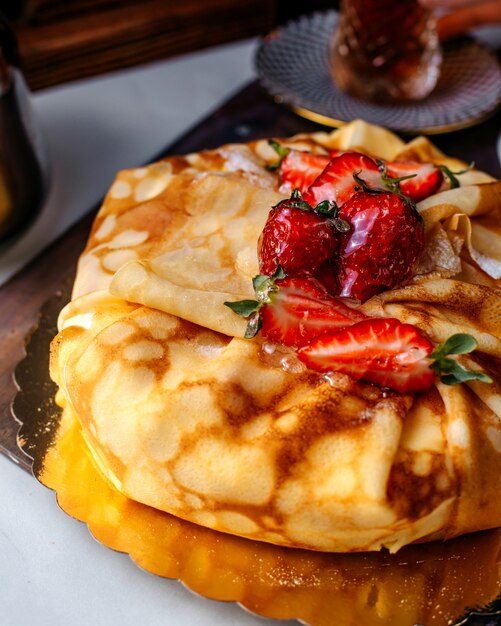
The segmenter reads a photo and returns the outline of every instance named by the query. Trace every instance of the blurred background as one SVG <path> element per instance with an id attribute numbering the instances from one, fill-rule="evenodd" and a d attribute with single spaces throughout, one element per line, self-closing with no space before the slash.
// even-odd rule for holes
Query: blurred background
<path id="1" fill-rule="evenodd" d="M 330 8 L 337 8 L 338 3 L 331 0 L 308 0 L 298 1 L 276 0 L 136 0 L 0 0 L 0 8 L 11 22 L 18 39 L 24 74 L 31 89 L 35 90 L 90 76 L 232 41 L 265 34 L 272 28 L 300 15 Z"/>

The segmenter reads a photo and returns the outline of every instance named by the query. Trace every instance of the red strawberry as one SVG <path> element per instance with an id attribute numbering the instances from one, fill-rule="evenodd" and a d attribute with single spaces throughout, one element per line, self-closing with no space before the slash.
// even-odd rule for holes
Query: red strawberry
<path id="1" fill-rule="evenodd" d="M 279 167 L 280 187 L 281 192 L 290 194 L 294 189 L 298 189 L 303 194 L 322 171 L 329 162 L 330 158 L 328 155 L 315 155 L 308 152 L 291 149 L 282 160 Z"/>
<path id="2" fill-rule="evenodd" d="M 317 271 L 314 276 L 330 294 L 335 295 L 339 293 L 339 288 L 338 271 L 336 263 L 333 259 L 328 259 Z"/>
<path id="3" fill-rule="evenodd" d="M 273 275 L 279 264 L 288 275 L 314 274 L 317 270 L 326 260 L 334 255 L 338 245 L 338 238 L 332 220 L 315 212 L 307 203 L 302 200 L 299 194 L 294 194 L 291 198 L 283 201 L 271 209 L 268 218 L 258 242 L 259 269 L 261 273 L 269 276 Z"/>
<path id="4" fill-rule="evenodd" d="M 346 305 L 338 299 L 329 295 L 325 289 L 315 280 L 311 278 L 292 278 L 288 277 L 274 282 L 278 289 L 269 295 L 270 302 L 263 305 L 260 311 L 263 336 L 271 341 L 289 346 L 298 347 L 321 335 L 335 329 L 367 318 L 364 314 Z"/>
<path id="5" fill-rule="evenodd" d="M 424 246 L 424 229 L 422 221 L 414 206 L 391 192 L 358 192 L 340 208 L 339 216 L 351 225 L 351 230 L 340 236 L 341 242 L 339 252 L 333 260 L 339 284 L 338 295 L 363 301 L 384 290 L 394 288 L 404 283 L 410 276 L 415 263 Z"/>
<path id="6" fill-rule="evenodd" d="M 354 174 L 364 181 L 369 188 L 379 188 L 383 187 L 382 175 L 375 161 L 368 156 L 355 152 L 345 152 L 339 156 L 333 157 L 323 171 L 304 194 L 304 200 L 314 206 L 325 200 L 336 203 L 339 208 L 352 197 L 359 185 L 354 178 Z"/>
<path id="7" fill-rule="evenodd" d="M 336 371 L 344 373 L 358 380 L 362 380 L 402 392 L 416 392 L 428 389 L 435 381 L 435 373 L 430 368 L 432 361 L 428 358 L 433 350 L 433 345 L 413 326 L 392 318 L 369 318 L 329 334 L 318 337 L 298 351 L 298 356 L 309 368 L 322 372 Z"/>
<path id="8" fill-rule="evenodd" d="M 401 193 L 408 197 L 414 202 L 418 202 L 435 193 L 439 190 L 443 181 L 443 173 L 431 163 L 407 162 L 395 162 L 386 162 L 388 177 L 397 178 L 408 176 L 415 174 L 416 175 L 400 182 L 400 187 Z"/>

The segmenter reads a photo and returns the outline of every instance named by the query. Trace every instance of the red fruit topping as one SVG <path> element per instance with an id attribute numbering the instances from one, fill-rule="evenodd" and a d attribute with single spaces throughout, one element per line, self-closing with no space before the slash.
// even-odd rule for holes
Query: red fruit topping
<path id="1" fill-rule="evenodd" d="M 443 383 L 449 385 L 475 380 L 491 383 L 492 379 L 482 372 L 466 370 L 458 361 L 447 356 L 466 354 L 476 349 L 477 341 L 468 334 L 455 334 L 434 349 L 431 343 L 413 326 L 392 318 L 369 318 L 359 311 L 330 296 L 316 280 L 311 278 L 287 278 L 280 266 L 272 277 L 260 275 L 254 277 L 253 284 L 257 299 L 223 303 L 237 314 L 248 319 L 245 338 L 253 338 L 261 330 L 264 338 L 295 348 L 300 359 L 310 368 L 321 372 L 338 371 L 359 379 L 402 392 L 419 392 L 431 387 L 437 374 Z"/>
<path id="2" fill-rule="evenodd" d="M 319 336 L 334 329 L 345 326 L 367 318 L 363 313 L 349 307 L 339 300 L 329 295 L 323 287 L 315 280 L 311 278 L 286 278 L 274 281 L 279 290 L 270 294 L 270 302 L 263 305 L 260 311 L 262 326 L 262 335 L 271 341 L 294 347 L 301 346 Z"/>
<path id="3" fill-rule="evenodd" d="M 287 275 L 295 275 L 314 274 L 327 259 L 333 256 L 338 245 L 336 230 L 330 219 L 317 213 L 298 196 L 282 201 L 270 211 L 268 218 L 258 242 L 258 252 L 260 273 L 270 276 L 274 274 L 279 264 Z"/>
<path id="4" fill-rule="evenodd" d="M 359 186 L 355 179 L 354 174 L 364 181 L 369 188 L 382 188 L 384 184 L 382 179 L 382 175 L 375 161 L 368 156 L 355 152 L 347 152 L 331 159 L 323 171 L 304 194 L 304 200 L 314 206 L 325 200 L 336 203 L 339 208 L 351 198 Z"/>
<path id="5" fill-rule="evenodd" d="M 322 372 L 336 371 L 346 374 L 357 380 L 362 380 L 401 392 L 416 392 L 423 391 L 431 387 L 435 379 L 435 372 L 430 369 L 432 361 L 428 358 L 433 350 L 432 344 L 413 326 L 392 318 L 369 318 L 329 334 L 318 337 L 298 351 L 298 356 L 309 368 Z"/>
<path id="6" fill-rule="evenodd" d="M 295 189 L 299 189 L 300 193 L 304 193 L 326 166 L 329 162 L 331 156 L 325 155 L 317 155 L 307 152 L 291 149 L 283 159 L 279 167 L 280 187 L 281 192 L 290 194 Z"/>
<path id="7" fill-rule="evenodd" d="M 337 295 L 339 292 L 339 282 L 337 274 L 338 270 L 335 261 L 332 259 L 328 259 L 317 271 L 314 276 L 331 295 Z"/>
<path id="8" fill-rule="evenodd" d="M 410 276 L 416 261 L 424 246 L 424 228 L 421 218 L 413 206 L 391 192 L 374 193 L 370 192 L 358 192 L 340 208 L 339 216 L 351 225 L 351 231 L 340 235 L 341 243 L 339 252 L 333 260 L 339 285 L 337 294 L 344 297 L 354 298 L 362 302 L 381 291 L 402 285 Z"/>
<path id="9" fill-rule="evenodd" d="M 431 163 L 407 162 L 387 162 L 387 172 L 389 177 L 398 178 L 408 176 L 415 174 L 416 175 L 400 182 L 400 187 L 401 193 L 408 197 L 414 202 L 418 202 L 435 193 L 439 190 L 443 181 L 443 173 Z"/>

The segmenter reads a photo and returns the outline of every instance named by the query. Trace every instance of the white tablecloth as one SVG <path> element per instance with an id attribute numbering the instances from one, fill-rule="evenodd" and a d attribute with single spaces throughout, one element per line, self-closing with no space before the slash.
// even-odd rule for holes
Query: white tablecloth
<path id="1" fill-rule="evenodd" d="M 46 136 L 52 167 L 52 187 L 44 211 L 32 229 L 13 245 L 0 251 L 0 283 L 6 280 L 50 241 L 63 232 L 104 194 L 118 169 L 136 166 L 148 160 L 253 77 L 251 58 L 255 47 L 255 41 L 247 41 L 94 79 L 46 90 L 33 96 L 36 113 Z M 0 454 L 0 624 L 7 626 L 189 626 L 259 625 L 264 621 L 243 611 L 238 606 L 210 601 L 192 594 L 177 582 L 158 578 L 139 569 L 124 555 L 116 553 L 97 543 L 84 525 L 70 518 L 57 507 L 54 494 Z"/>
<path id="2" fill-rule="evenodd" d="M 256 42 L 247 41 L 144 66 L 37 92 L 32 98 L 34 113 L 45 139 L 50 171 L 49 193 L 40 216 L 27 232 L 15 242 L 0 247 L 0 285 L 62 233 L 103 197 L 118 170 L 140 165 L 151 159 L 198 121 L 204 118 L 223 101 L 253 77 L 252 56 Z"/>

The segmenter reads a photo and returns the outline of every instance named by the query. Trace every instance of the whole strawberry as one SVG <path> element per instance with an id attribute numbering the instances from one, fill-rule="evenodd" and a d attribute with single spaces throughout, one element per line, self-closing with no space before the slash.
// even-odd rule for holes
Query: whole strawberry
<path id="1" fill-rule="evenodd" d="M 402 197 L 390 192 L 374 192 L 362 191 L 357 193 L 340 208 L 339 215 L 350 224 L 351 230 L 341 236 L 340 248 L 334 260 L 334 265 L 338 283 L 337 295 L 363 301 L 380 292 L 400 286 L 408 280 L 418 257 L 422 251 L 425 243 L 423 222 L 413 204 Z"/>
<path id="2" fill-rule="evenodd" d="M 328 259 L 334 256 L 340 239 L 335 225 L 339 223 L 328 210 L 324 213 L 314 209 L 302 199 L 298 191 L 294 191 L 290 199 L 281 202 L 271 209 L 268 218 L 258 242 L 258 252 L 260 273 L 269 276 L 273 276 L 279 264 L 287 275 L 302 275 L 315 274 L 319 267 Z"/>

